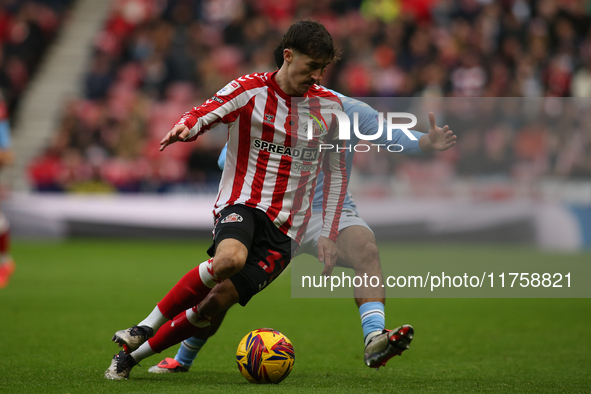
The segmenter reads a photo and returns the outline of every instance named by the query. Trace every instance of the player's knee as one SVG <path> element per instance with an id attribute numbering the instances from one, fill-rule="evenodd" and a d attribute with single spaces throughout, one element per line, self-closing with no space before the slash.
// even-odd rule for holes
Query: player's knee
<path id="1" fill-rule="evenodd" d="M 213 262 L 213 267 L 214 271 L 218 276 L 222 275 L 223 278 L 228 277 L 232 274 L 239 271 L 245 264 L 248 253 L 247 248 L 239 241 L 227 239 L 227 240 L 222 241 L 216 251 Z"/>
<path id="2" fill-rule="evenodd" d="M 214 258 L 214 270 L 217 273 L 216 267 L 220 267 L 222 269 L 230 271 L 237 271 L 241 269 L 244 265 L 246 258 L 239 253 L 234 254 L 228 253 L 227 254 L 223 254 Z"/>
<path id="3" fill-rule="evenodd" d="M 379 260 L 379 252 L 378 248 L 376 244 L 371 242 L 366 242 L 364 250 L 367 257 L 367 260 L 368 264 L 377 265 L 378 267 L 380 263 Z"/>
<path id="4" fill-rule="evenodd" d="M 371 269 L 379 269 L 380 265 L 379 255 L 379 251 L 376 244 L 372 242 L 367 241 L 357 249 L 357 252 L 350 263 L 354 269 L 362 269 L 366 270 Z"/>

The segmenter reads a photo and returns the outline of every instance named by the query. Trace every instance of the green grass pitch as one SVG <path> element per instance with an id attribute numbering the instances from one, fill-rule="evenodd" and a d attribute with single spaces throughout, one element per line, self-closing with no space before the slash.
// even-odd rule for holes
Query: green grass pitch
<path id="1" fill-rule="evenodd" d="M 345 393 L 434 392 L 533 392 L 538 393 L 591 392 L 591 299 L 388 299 L 386 306 L 386 325 L 391 328 L 408 322 L 415 327 L 416 333 L 411 349 L 378 371 L 364 367 L 362 337 L 357 309 L 351 299 L 291 299 L 289 270 L 244 308 L 238 306 L 232 309 L 218 334 L 207 343 L 188 374 L 154 375 L 147 372 L 148 367 L 177 352 L 175 348 L 142 361 L 142 367 L 133 368 L 130 381 L 117 382 L 104 380 L 103 373 L 118 348 L 110 339 L 113 333 L 140 321 L 181 275 L 205 259 L 206 242 L 72 240 L 61 243 L 14 242 L 12 251 L 18 266 L 10 285 L 0 291 L 0 393 L 147 393 L 156 392 L 179 393 L 263 392 L 284 393 L 333 392 Z M 285 333 L 295 345 L 296 361 L 292 374 L 280 385 L 266 386 L 249 384 L 239 373 L 233 356 L 240 340 L 248 331 L 261 327 L 272 327 Z M 467 248 L 462 246 L 450 247 L 399 245 L 396 253 L 404 256 L 406 264 L 428 258 L 457 259 Z M 514 252 L 524 257 L 523 248 L 479 247 L 483 255 L 497 254 L 509 259 Z M 583 259 L 591 264 L 591 253 L 575 255 L 555 255 L 563 259 Z M 539 253 L 533 250 L 525 254 L 536 260 Z M 470 253 L 480 250 L 471 246 Z"/>

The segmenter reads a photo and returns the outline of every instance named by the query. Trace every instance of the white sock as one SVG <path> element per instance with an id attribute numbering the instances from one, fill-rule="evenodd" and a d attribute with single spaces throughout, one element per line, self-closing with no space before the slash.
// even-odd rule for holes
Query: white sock
<path id="1" fill-rule="evenodd" d="M 186 311 L 186 317 L 189 322 L 193 325 L 197 327 L 206 327 L 210 325 L 210 323 L 211 319 L 206 317 L 207 316 L 201 316 L 198 312 L 198 306 L 196 306 Z"/>
<path id="2" fill-rule="evenodd" d="M 131 353 L 131 355 L 137 363 L 138 363 L 144 359 L 155 354 L 156 354 L 156 352 L 152 350 L 147 340 L 137 349 Z"/>
<path id="3" fill-rule="evenodd" d="M 168 322 L 168 318 L 167 318 L 162 314 L 157 305 L 149 316 L 138 324 L 138 326 L 147 326 L 153 329 L 154 333 L 163 325 Z"/>
<path id="4" fill-rule="evenodd" d="M 204 285 L 210 288 L 214 287 L 221 282 L 218 277 L 214 274 L 213 269 L 213 257 L 204 262 L 199 265 L 199 272 L 200 278 Z"/>

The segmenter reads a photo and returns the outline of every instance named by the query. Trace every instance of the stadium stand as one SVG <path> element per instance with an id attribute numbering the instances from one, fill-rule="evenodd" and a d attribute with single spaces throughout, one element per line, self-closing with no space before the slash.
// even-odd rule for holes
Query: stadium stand
<path id="1" fill-rule="evenodd" d="M 3 182 L 16 191 L 30 190 L 26 177 L 26 170 L 31 160 L 50 145 L 63 104 L 70 97 L 77 97 L 80 91 L 79 83 L 87 68 L 88 48 L 96 32 L 104 22 L 104 15 L 109 10 L 110 1 L 77 0 L 72 2 L 63 21 L 59 32 L 38 66 L 38 70 L 28 84 L 26 92 L 20 100 L 20 105 L 13 114 L 13 146 L 16 157 L 15 163 L 2 174 Z"/>
<path id="2" fill-rule="evenodd" d="M 113 0 L 89 51 L 81 53 L 86 59 L 83 78 L 78 81 L 78 96 L 60 100 L 56 117 L 43 117 L 52 122 L 49 136 L 14 179 L 28 179 L 14 190 L 63 193 L 73 205 L 79 193 L 142 194 L 154 199 L 154 207 L 164 203 L 154 193 L 165 195 L 191 194 L 191 198 L 199 198 L 215 188 L 220 175 L 215 162 L 227 135 L 223 130 L 209 132 L 192 144 L 180 144 L 159 154 L 158 141 L 185 110 L 204 101 L 234 77 L 256 71 L 272 71 L 275 67 L 271 52 L 287 27 L 295 20 L 309 17 L 323 22 L 344 52 L 341 61 L 328 68 L 323 84 L 345 94 L 374 100 L 390 98 L 436 99 L 444 96 L 451 104 L 462 98 L 506 98 L 496 103 L 504 103 L 510 122 L 498 123 L 492 118 L 470 118 L 475 113 L 462 107 L 446 120 L 458 136 L 458 145 L 446 152 L 418 157 L 388 154 L 358 155 L 350 186 L 358 199 L 394 197 L 401 200 L 425 197 L 475 201 L 561 201 L 576 205 L 561 207 L 556 215 L 540 219 L 541 210 L 531 210 L 524 227 L 552 229 L 557 216 L 579 231 L 570 211 L 583 210 L 579 218 L 589 214 L 591 167 L 591 122 L 587 100 L 576 100 L 591 96 L 591 10 L 585 2 L 546 0 L 535 1 L 433 0 L 412 1 L 350 0 L 296 0 L 277 2 L 266 0 Z M 534 122 L 524 122 L 511 114 L 515 100 L 538 103 Z M 591 245 L 591 231 L 587 229 L 583 238 L 562 230 L 566 243 Z M 519 231 L 533 241 L 541 232 Z M 520 202 L 508 208 L 512 214 L 522 209 Z M 473 231 L 468 214 L 465 232 Z M 21 198 L 22 212 L 32 212 Z M 541 238 L 553 239 L 556 233 L 551 231 Z M 95 6 L 104 2 L 77 0 Z M 512 238 L 502 226 L 498 232 Z M 411 234 L 406 226 L 400 233 Z M 35 194 L 30 203 L 37 204 Z"/>
<path id="3" fill-rule="evenodd" d="M 365 1 L 288 1 L 281 4 L 264 0 L 186 1 L 129 0 L 115 3 L 101 32 L 96 36 L 92 57 L 84 82 L 84 96 L 70 101 L 63 107 L 61 121 L 46 152 L 30 164 L 28 175 L 36 191 L 160 192 L 202 190 L 198 187 L 214 187 L 219 177 L 214 161 L 225 136 L 221 133 L 162 155 L 156 155 L 157 142 L 182 111 L 207 98 L 237 75 L 275 69 L 271 53 L 286 25 L 303 15 L 322 21 L 343 49 L 343 59 L 328 71 L 324 83 L 346 94 L 357 97 L 414 96 L 476 97 L 589 96 L 591 91 L 591 19 L 583 2 L 480 2 L 475 0 L 456 2 L 432 1 L 421 2 L 401 1 L 398 7 L 388 8 L 388 2 Z M 574 148 L 539 130 L 518 129 L 508 132 L 493 127 L 464 137 L 459 129 L 458 151 L 425 159 L 397 158 L 389 161 L 386 171 L 404 177 L 406 173 L 420 174 L 425 166 L 450 165 L 449 176 L 483 176 L 494 174 L 522 177 L 543 175 L 573 178 L 591 176 L 591 158 L 578 154 L 575 160 L 560 160 L 560 156 L 572 156 Z M 591 148 L 591 137 L 577 129 L 561 141 L 582 139 L 582 152 Z M 376 168 L 381 160 L 377 155 L 359 167 Z M 476 160 L 484 156 L 492 159 L 476 165 Z"/>
<path id="4" fill-rule="evenodd" d="M 14 114 L 19 101 L 47 48 L 54 39 L 67 15 L 68 10 L 73 0 L 35 0 L 25 1 L 5 0 L 0 3 L 0 86 L 8 105 L 9 114 Z"/>

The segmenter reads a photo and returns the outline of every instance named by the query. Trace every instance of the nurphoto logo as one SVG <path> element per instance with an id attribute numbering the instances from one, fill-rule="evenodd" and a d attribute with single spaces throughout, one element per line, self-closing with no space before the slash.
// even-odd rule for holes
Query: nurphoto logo
<path id="1" fill-rule="evenodd" d="M 373 135 L 362 134 L 359 130 L 359 115 L 356 111 L 353 115 L 353 130 L 355 137 L 363 141 L 373 141 L 381 137 L 385 130 L 387 139 L 392 141 L 392 134 L 394 130 L 400 130 L 411 140 L 416 141 L 417 139 L 409 130 L 417 124 L 417 119 L 415 115 L 405 112 L 378 112 L 377 130 Z M 394 144 L 387 146 L 384 144 L 363 144 L 353 145 L 349 144 L 345 147 L 340 147 L 333 144 L 320 144 L 319 150 L 335 150 L 340 151 L 345 150 L 359 152 L 368 152 L 372 147 L 377 147 L 378 153 L 381 147 L 385 147 L 390 152 L 402 152 L 403 148 L 402 145 Z M 320 113 L 322 117 L 329 115 L 335 115 L 338 120 L 339 140 L 351 141 L 351 124 L 349 116 L 345 112 L 334 109 L 322 109 Z M 323 124 L 315 116 L 311 115 L 307 123 L 307 137 L 309 141 L 318 135 L 314 127 Z M 394 123 L 395 119 L 410 119 L 409 123 Z M 386 127 L 383 126 L 386 122 Z"/>

